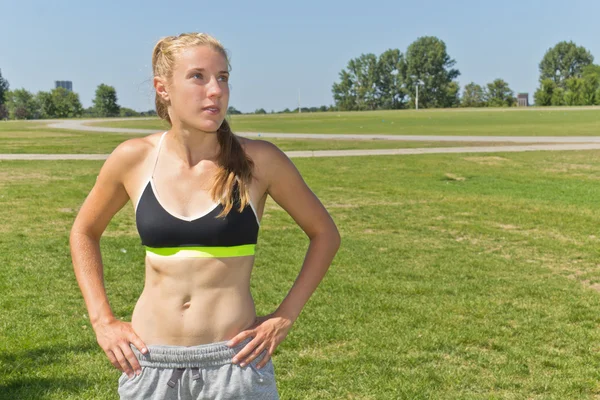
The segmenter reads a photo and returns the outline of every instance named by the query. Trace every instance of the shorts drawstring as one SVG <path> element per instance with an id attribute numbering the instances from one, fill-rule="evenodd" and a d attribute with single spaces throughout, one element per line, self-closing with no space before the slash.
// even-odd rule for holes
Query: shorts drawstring
<path id="1" fill-rule="evenodd" d="M 167 385 L 174 389 L 177 384 L 177 383 L 183 374 L 186 368 L 174 368 L 171 376 L 167 384 Z M 191 369 L 190 367 L 192 374 L 192 378 L 193 380 L 197 380 L 201 378 L 201 375 L 198 367 L 192 367 Z"/>
<path id="2" fill-rule="evenodd" d="M 171 376 L 167 384 L 169 387 L 174 388 L 181 377 L 186 368 L 174 368 Z M 193 380 L 197 380 L 201 378 L 201 375 L 198 367 L 192 367 L 191 369 L 190 367 L 192 374 L 192 378 Z"/>
<path id="3" fill-rule="evenodd" d="M 169 387 L 174 388 L 185 370 L 185 368 L 177 368 L 173 370 L 172 374 L 167 384 Z"/>

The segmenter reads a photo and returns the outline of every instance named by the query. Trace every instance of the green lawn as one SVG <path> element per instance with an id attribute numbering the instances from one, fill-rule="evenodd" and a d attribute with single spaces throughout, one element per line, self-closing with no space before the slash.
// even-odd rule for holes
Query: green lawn
<path id="1" fill-rule="evenodd" d="M 0 153 L 43 154 L 109 154 L 120 143 L 130 138 L 144 136 L 148 134 L 129 134 L 92 132 L 55 129 L 50 129 L 41 124 L 33 122 L 14 122 L 4 123 L 0 122 Z M 288 139 L 260 138 L 273 142 L 284 151 L 297 150 L 330 150 L 353 149 L 384 149 L 407 148 L 442 147 L 494 145 L 506 145 L 506 143 L 462 142 L 424 142 L 373 140 L 335 140 L 313 139 Z"/>
<path id="2" fill-rule="evenodd" d="M 581 110 L 570 110 L 549 108 L 476 110 L 413 110 L 364 112 L 338 112 L 260 115 L 234 115 L 230 117 L 233 131 L 246 132 L 314 133 L 383 134 L 414 135 L 443 135 L 542 136 L 595 136 L 600 134 L 600 107 Z M 132 120 L 130 121 L 117 121 L 97 123 L 94 125 L 120 127 L 164 130 L 167 125 L 159 119 L 151 120 Z"/>
<path id="3" fill-rule="evenodd" d="M 281 399 L 595 399 L 600 395 L 600 292 L 600 185 L 600 151 L 472 154 L 294 159 L 305 179 L 330 211 L 342 234 L 342 246 L 327 276 L 273 357 Z M 116 399 L 117 372 L 96 343 L 72 269 L 67 235 L 77 210 L 95 181 L 101 161 L 0 161 L 0 294 L 0 399 Z M 309 242 L 287 214 L 270 201 L 262 221 L 251 288 L 259 314 L 271 312 L 285 296 L 298 272 Z M 115 314 L 128 321 L 143 284 L 143 253 L 135 227 L 130 203 L 112 221 L 101 242 L 108 294 Z"/>

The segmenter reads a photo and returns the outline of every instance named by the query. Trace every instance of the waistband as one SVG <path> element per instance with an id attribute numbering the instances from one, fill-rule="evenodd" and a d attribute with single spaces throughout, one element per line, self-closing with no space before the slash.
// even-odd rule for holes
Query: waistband
<path id="1" fill-rule="evenodd" d="M 231 348 L 226 345 L 227 341 L 217 342 L 194 346 L 151 345 L 147 345 L 148 353 L 144 355 L 133 344 L 129 344 L 142 367 L 167 368 L 184 368 L 218 366 L 231 363 L 232 358 L 249 342 L 254 338 L 250 337 Z M 257 362 L 264 356 L 264 352 L 252 361 Z"/>
<path id="2" fill-rule="evenodd" d="M 206 246 L 201 247 L 197 246 L 169 247 L 162 247 L 158 248 L 145 246 L 146 251 L 146 255 L 165 257 L 180 257 L 203 258 L 237 257 L 242 256 L 254 255 L 256 244 L 246 244 L 248 245 L 230 246 L 214 246 L 210 247 Z"/>

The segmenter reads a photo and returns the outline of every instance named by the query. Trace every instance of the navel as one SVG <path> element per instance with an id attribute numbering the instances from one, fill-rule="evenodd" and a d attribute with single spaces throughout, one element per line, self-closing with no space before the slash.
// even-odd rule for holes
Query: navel
<path id="1" fill-rule="evenodd" d="M 188 309 L 191 305 L 191 297 L 189 296 L 185 296 L 183 300 L 184 302 L 182 306 L 182 307 L 184 310 Z"/>

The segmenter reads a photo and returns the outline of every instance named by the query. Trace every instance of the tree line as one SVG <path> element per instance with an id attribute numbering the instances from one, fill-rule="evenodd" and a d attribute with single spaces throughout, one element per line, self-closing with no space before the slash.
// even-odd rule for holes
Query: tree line
<path id="1" fill-rule="evenodd" d="M 88 117 L 124 117 L 135 116 L 156 115 L 156 111 L 140 112 L 119 105 L 115 88 L 105 84 L 100 84 L 96 89 L 92 107 L 84 109 L 80 101 L 78 94 L 61 87 L 46 91 L 39 91 L 36 95 L 24 89 L 10 90 L 8 81 L 2 75 L 0 69 L 0 119 L 42 119 Z"/>
<path id="2" fill-rule="evenodd" d="M 465 85 L 462 92 L 456 78 L 460 76 L 460 71 L 454 67 L 456 62 L 448 53 L 444 42 L 437 37 L 428 36 L 419 38 L 408 46 L 406 54 L 397 49 L 389 49 L 378 56 L 372 53 L 364 54 L 349 61 L 346 68 L 339 73 L 339 81 L 332 84 L 334 106 L 304 107 L 291 110 L 287 108 L 278 113 L 377 110 L 415 108 L 418 89 L 418 107 L 424 108 L 479 107 L 511 107 L 517 104 L 514 92 L 506 81 L 499 78 L 484 85 L 471 82 Z M 563 41 L 548 49 L 538 66 L 540 74 L 538 88 L 532 96 L 536 106 L 600 105 L 600 66 L 593 63 L 595 58 L 587 49 L 572 42 Z M 132 116 L 156 115 L 155 111 L 139 112 L 118 105 L 116 91 L 112 86 L 101 84 L 97 87 L 92 106 L 86 109 L 82 107 L 78 94 L 59 87 L 48 92 L 40 91 L 35 95 L 24 89 L 9 90 L 9 84 L 0 71 L 0 119 L 17 119 Z M 242 114 L 239 110 L 229 106 L 228 114 Z M 259 108 L 253 114 L 267 114 L 266 110 Z"/>
<path id="3" fill-rule="evenodd" d="M 349 61 L 346 68 L 339 73 L 339 80 L 331 86 L 336 109 L 342 111 L 415 108 L 418 89 L 418 106 L 422 108 L 481 107 L 510 107 L 518 104 L 514 92 L 503 79 L 497 79 L 483 86 L 472 82 L 464 86 L 462 97 L 459 93 L 460 87 L 456 79 L 461 74 L 458 69 L 453 68 L 456 63 L 447 52 L 445 43 L 437 37 L 428 36 L 419 38 L 408 46 L 406 53 L 402 53 L 399 49 L 390 49 L 377 56 L 371 53 L 362 55 Z M 588 50 L 571 42 L 560 42 L 546 52 L 538 67 L 540 72 L 540 86 L 534 94 L 533 98 L 537 106 L 562 105 L 600 105 L 600 66 L 593 64 L 594 58 Z"/>
<path id="4" fill-rule="evenodd" d="M 600 105 L 600 66 L 593 64 L 594 58 L 588 50 L 571 42 L 560 42 L 553 48 L 548 50 L 540 64 L 540 86 L 534 95 L 536 104 L 541 106 Z"/>

